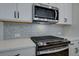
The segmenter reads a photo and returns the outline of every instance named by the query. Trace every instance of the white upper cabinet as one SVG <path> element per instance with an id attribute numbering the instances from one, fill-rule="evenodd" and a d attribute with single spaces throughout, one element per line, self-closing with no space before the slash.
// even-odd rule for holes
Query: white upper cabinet
<path id="1" fill-rule="evenodd" d="M 59 20 L 58 24 L 60 24 L 71 25 L 72 23 L 72 4 L 66 3 L 61 3 L 61 5 L 60 3 L 58 7 L 59 9 Z"/>
<path id="2" fill-rule="evenodd" d="M 32 22 L 32 3 L 20 3 L 18 4 L 17 5 L 17 18 L 20 20 L 28 22 Z"/>
<path id="3" fill-rule="evenodd" d="M 44 3 L 47 5 L 51 6 L 58 7 L 59 11 L 59 20 L 57 24 L 64 24 L 67 25 L 65 24 L 69 25 L 67 24 L 71 25 L 72 23 L 72 4 L 70 3 Z"/>
<path id="4" fill-rule="evenodd" d="M 65 3 L 65 17 L 64 18 L 66 22 L 64 23 L 71 24 L 72 24 L 72 4 L 68 3 Z"/>
<path id="5" fill-rule="evenodd" d="M 9 19 L 13 19 L 17 16 L 15 16 L 16 12 L 16 4 L 14 3 L 0 3 L 0 20 L 5 19 L 5 20 Z"/>
<path id="6" fill-rule="evenodd" d="M 32 22 L 32 3 L 25 3 L 27 4 L 23 3 L 18 3 L 20 4 L 16 3 L 4 3 L 0 4 L 0 20 L 5 21 L 10 21 L 23 22 Z"/>

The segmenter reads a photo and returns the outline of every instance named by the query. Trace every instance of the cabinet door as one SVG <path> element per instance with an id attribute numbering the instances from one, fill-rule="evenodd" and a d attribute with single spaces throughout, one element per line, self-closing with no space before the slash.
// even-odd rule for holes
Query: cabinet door
<path id="1" fill-rule="evenodd" d="M 16 17 L 20 18 L 18 19 L 26 22 L 32 22 L 32 3 L 20 3 L 16 6 L 18 6 L 17 16 L 19 11 L 19 16 Z"/>
<path id="2" fill-rule="evenodd" d="M 15 17 L 16 5 L 15 3 L 0 3 L 0 19 L 14 19 Z"/>
<path id="3" fill-rule="evenodd" d="M 72 24 L 72 4 L 70 3 L 66 3 L 64 4 L 65 8 L 65 12 L 64 21 L 66 24 Z"/>
<path id="4" fill-rule="evenodd" d="M 72 42 L 69 46 L 69 56 L 76 56 L 75 48 L 76 48 L 75 44 L 73 43 Z"/>
<path id="5" fill-rule="evenodd" d="M 79 48 L 78 44 L 79 46 L 78 41 L 73 41 L 75 42 L 71 42 L 71 44 L 69 46 L 69 55 L 72 56 L 79 56 Z"/>

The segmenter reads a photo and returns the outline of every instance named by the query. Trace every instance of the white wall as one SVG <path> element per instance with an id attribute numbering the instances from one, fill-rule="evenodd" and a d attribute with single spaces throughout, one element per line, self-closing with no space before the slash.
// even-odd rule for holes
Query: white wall
<path id="1" fill-rule="evenodd" d="M 65 32 L 64 36 L 68 37 L 73 38 L 79 37 L 79 3 L 75 3 L 77 4 L 72 4 L 72 26 L 64 26 L 64 34 Z"/>

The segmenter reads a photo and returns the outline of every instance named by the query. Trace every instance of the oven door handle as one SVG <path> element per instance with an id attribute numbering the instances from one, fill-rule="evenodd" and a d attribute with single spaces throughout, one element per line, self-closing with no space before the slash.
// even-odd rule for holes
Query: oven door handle
<path id="1" fill-rule="evenodd" d="M 51 49 L 53 50 L 47 50 L 39 51 L 40 55 L 41 54 L 53 53 L 65 50 L 69 48 L 70 47 L 66 47 L 64 48 L 63 48 L 55 50 Z"/>

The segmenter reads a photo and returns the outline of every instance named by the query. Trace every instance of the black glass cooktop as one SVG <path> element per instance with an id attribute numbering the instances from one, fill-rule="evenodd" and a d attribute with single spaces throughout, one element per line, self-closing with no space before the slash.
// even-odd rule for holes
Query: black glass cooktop
<path id="1" fill-rule="evenodd" d="M 38 42 L 54 42 L 61 41 L 65 41 L 66 39 L 54 36 L 38 36 L 34 37 L 31 37 L 32 40 L 37 43 Z"/>

